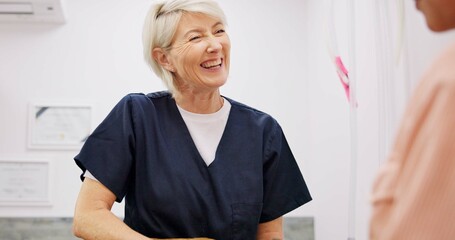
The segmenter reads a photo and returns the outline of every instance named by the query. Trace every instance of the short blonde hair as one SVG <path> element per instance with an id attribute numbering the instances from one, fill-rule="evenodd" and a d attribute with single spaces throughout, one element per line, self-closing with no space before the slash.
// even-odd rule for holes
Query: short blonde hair
<path id="1" fill-rule="evenodd" d="M 172 95 L 173 94 L 178 91 L 174 81 L 174 74 L 162 67 L 152 56 L 152 50 L 157 47 L 167 51 L 171 47 L 172 41 L 181 17 L 184 12 L 193 13 L 201 13 L 220 19 L 223 24 L 227 24 L 224 13 L 217 3 L 212 0 L 161 0 L 152 5 L 145 19 L 142 38 L 143 38 L 143 49 L 145 60 L 159 78 L 160 77 Z"/>

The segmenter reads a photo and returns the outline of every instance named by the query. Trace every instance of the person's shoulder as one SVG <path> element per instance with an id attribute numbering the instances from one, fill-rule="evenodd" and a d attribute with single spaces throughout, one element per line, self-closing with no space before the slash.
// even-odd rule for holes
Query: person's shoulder
<path id="1" fill-rule="evenodd" d="M 448 45 L 439 55 L 435 60 L 436 66 L 440 66 L 442 65 L 443 67 L 450 66 L 450 68 L 453 68 L 453 61 L 455 61 L 455 43 L 451 43 L 453 44 Z"/>
<path id="2" fill-rule="evenodd" d="M 166 91 L 158 91 L 156 92 L 148 93 L 146 96 L 151 99 L 167 98 L 171 97 L 171 96 L 170 92 Z"/>
<path id="3" fill-rule="evenodd" d="M 448 45 L 445 52 L 450 52 L 453 56 L 455 53 L 455 42 L 452 42 L 452 43 Z"/>
<path id="4" fill-rule="evenodd" d="M 268 115 L 268 114 L 262 111 L 248 105 L 235 100 L 224 96 L 223 97 L 228 100 L 232 107 L 236 108 L 243 111 L 250 112 L 251 114 Z"/>
<path id="5" fill-rule="evenodd" d="M 156 91 L 158 92 L 147 93 L 149 94 L 139 93 L 129 93 L 125 96 L 122 98 L 121 102 L 129 102 L 134 101 L 132 102 L 141 101 L 150 102 L 150 100 L 154 100 L 164 98 L 171 98 L 171 94 L 169 92 L 165 91 Z"/>
<path id="6" fill-rule="evenodd" d="M 122 98 L 128 100 L 136 98 L 142 98 L 146 95 L 143 93 L 129 93 L 127 94 Z"/>
<path id="7" fill-rule="evenodd" d="M 274 117 L 273 117 L 269 114 L 263 111 L 232 99 L 224 96 L 229 102 L 231 104 L 232 108 L 233 109 L 240 113 L 257 120 L 266 121 L 270 122 L 277 123 L 277 122 Z"/>
<path id="8" fill-rule="evenodd" d="M 118 102 L 117 107 L 125 106 L 126 107 L 142 106 L 147 105 L 154 102 L 156 100 L 166 98 L 171 98 L 171 94 L 169 92 L 165 91 L 160 91 L 158 92 L 154 92 L 146 94 L 142 93 L 129 93 L 127 94 Z"/>
<path id="9" fill-rule="evenodd" d="M 455 91 L 455 69 L 453 66 L 453 62 L 455 62 L 455 42 L 446 48 L 432 64 L 428 71 L 426 73 L 426 78 L 433 79 L 430 81 L 433 81 L 432 85 L 438 86 L 444 88 L 450 88 Z"/>
<path id="10" fill-rule="evenodd" d="M 153 99 L 164 98 L 171 97 L 171 94 L 167 91 L 158 91 L 156 92 L 152 92 L 147 94 L 141 93 L 129 93 L 122 99 L 142 99 L 146 98 Z"/>

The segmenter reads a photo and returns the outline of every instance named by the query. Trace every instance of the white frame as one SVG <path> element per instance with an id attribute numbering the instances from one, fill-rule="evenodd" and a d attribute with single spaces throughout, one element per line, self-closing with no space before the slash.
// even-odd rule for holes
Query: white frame
<path id="1" fill-rule="evenodd" d="M 44 103 L 29 103 L 28 130 L 28 148 L 33 149 L 64 149 L 62 150 L 80 149 L 84 142 L 84 139 L 91 133 L 91 125 L 92 107 L 87 104 L 66 104 Z M 37 116 L 38 111 L 43 110 L 42 115 Z"/>
<path id="2" fill-rule="evenodd" d="M 37 159 L 0 159 L 0 172 L 3 172 L 0 177 L 0 178 L 5 178 L 0 183 L 0 206 L 52 206 L 52 190 L 51 186 L 52 180 L 52 165 L 49 160 Z M 33 184 L 40 181 L 45 181 L 43 189 L 45 192 L 43 197 L 39 197 L 25 196 L 23 194 L 12 198 L 2 198 L 2 192 L 7 186 L 9 191 L 17 190 L 19 192 L 30 191 L 30 188 L 25 190 L 25 187 L 33 187 Z M 44 167 L 45 171 L 41 172 L 37 172 L 42 175 L 25 174 L 24 170 L 27 166 L 36 168 L 36 164 L 43 165 L 39 167 Z M 9 175 L 5 175 L 5 171 L 16 169 L 16 173 Z M 10 188 L 12 183 L 7 180 L 18 182 L 16 189 Z M 12 165 L 14 166 L 7 166 L 7 164 Z M 33 190 L 40 190 L 36 188 Z M 6 184 L 3 187 L 2 184 Z M 35 187 L 39 187 L 37 184 Z"/>

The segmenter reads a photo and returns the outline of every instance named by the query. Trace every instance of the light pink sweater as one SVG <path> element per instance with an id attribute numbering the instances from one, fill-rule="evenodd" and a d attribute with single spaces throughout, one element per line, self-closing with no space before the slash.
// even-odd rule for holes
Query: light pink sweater
<path id="1" fill-rule="evenodd" d="M 372 215 L 370 223 L 370 239 L 392 240 L 426 240 L 430 239 L 441 240 L 455 240 L 455 44 L 445 51 L 443 55 L 435 61 L 420 83 L 409 103 L 403 119 L 392 151 L 387 162 L 381 167 L 373 187 L 372 198 Z"/>

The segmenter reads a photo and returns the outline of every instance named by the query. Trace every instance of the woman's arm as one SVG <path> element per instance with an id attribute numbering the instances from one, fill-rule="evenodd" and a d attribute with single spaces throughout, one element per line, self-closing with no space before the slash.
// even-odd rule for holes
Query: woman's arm
<path id="1" fill-rule="evenodd" d="M 282 240 L 284 239 L 282 225 L 283 217 L 278 218 L 271 221 L 259 224 L 258 229 L 256 240 Z"/>
<path id="2" fill-rule="evenodd" d="M 76 206 L 73 224 L 73 231 L 74 235 L 85 240 L 122 240 L 126 239 L 131 240 L 155 240 L 152 238 L 148 238 L 133 230 L 111 212 L 111 209 L 116 197 L 111 191 L 98 181 L 89 178 L 85 178 L 80 191 Z M 193 240 L 210 240 L 207 238 L 193 238 Z"/>
<path id="3" fill-rule="evenodd" d="M 80 191 L 76 205 L 73 224 L 73 232 L 75 236 L 88 240 L 101 240 L 105 239 L 114 240 L 130 239 L 139 240 L 148 240 L 150 239 L 131 229 L 121 220 L 112 213 L 111 209 L 116 197 L 109 189 L 99 182 L 86 177 Z"/>

